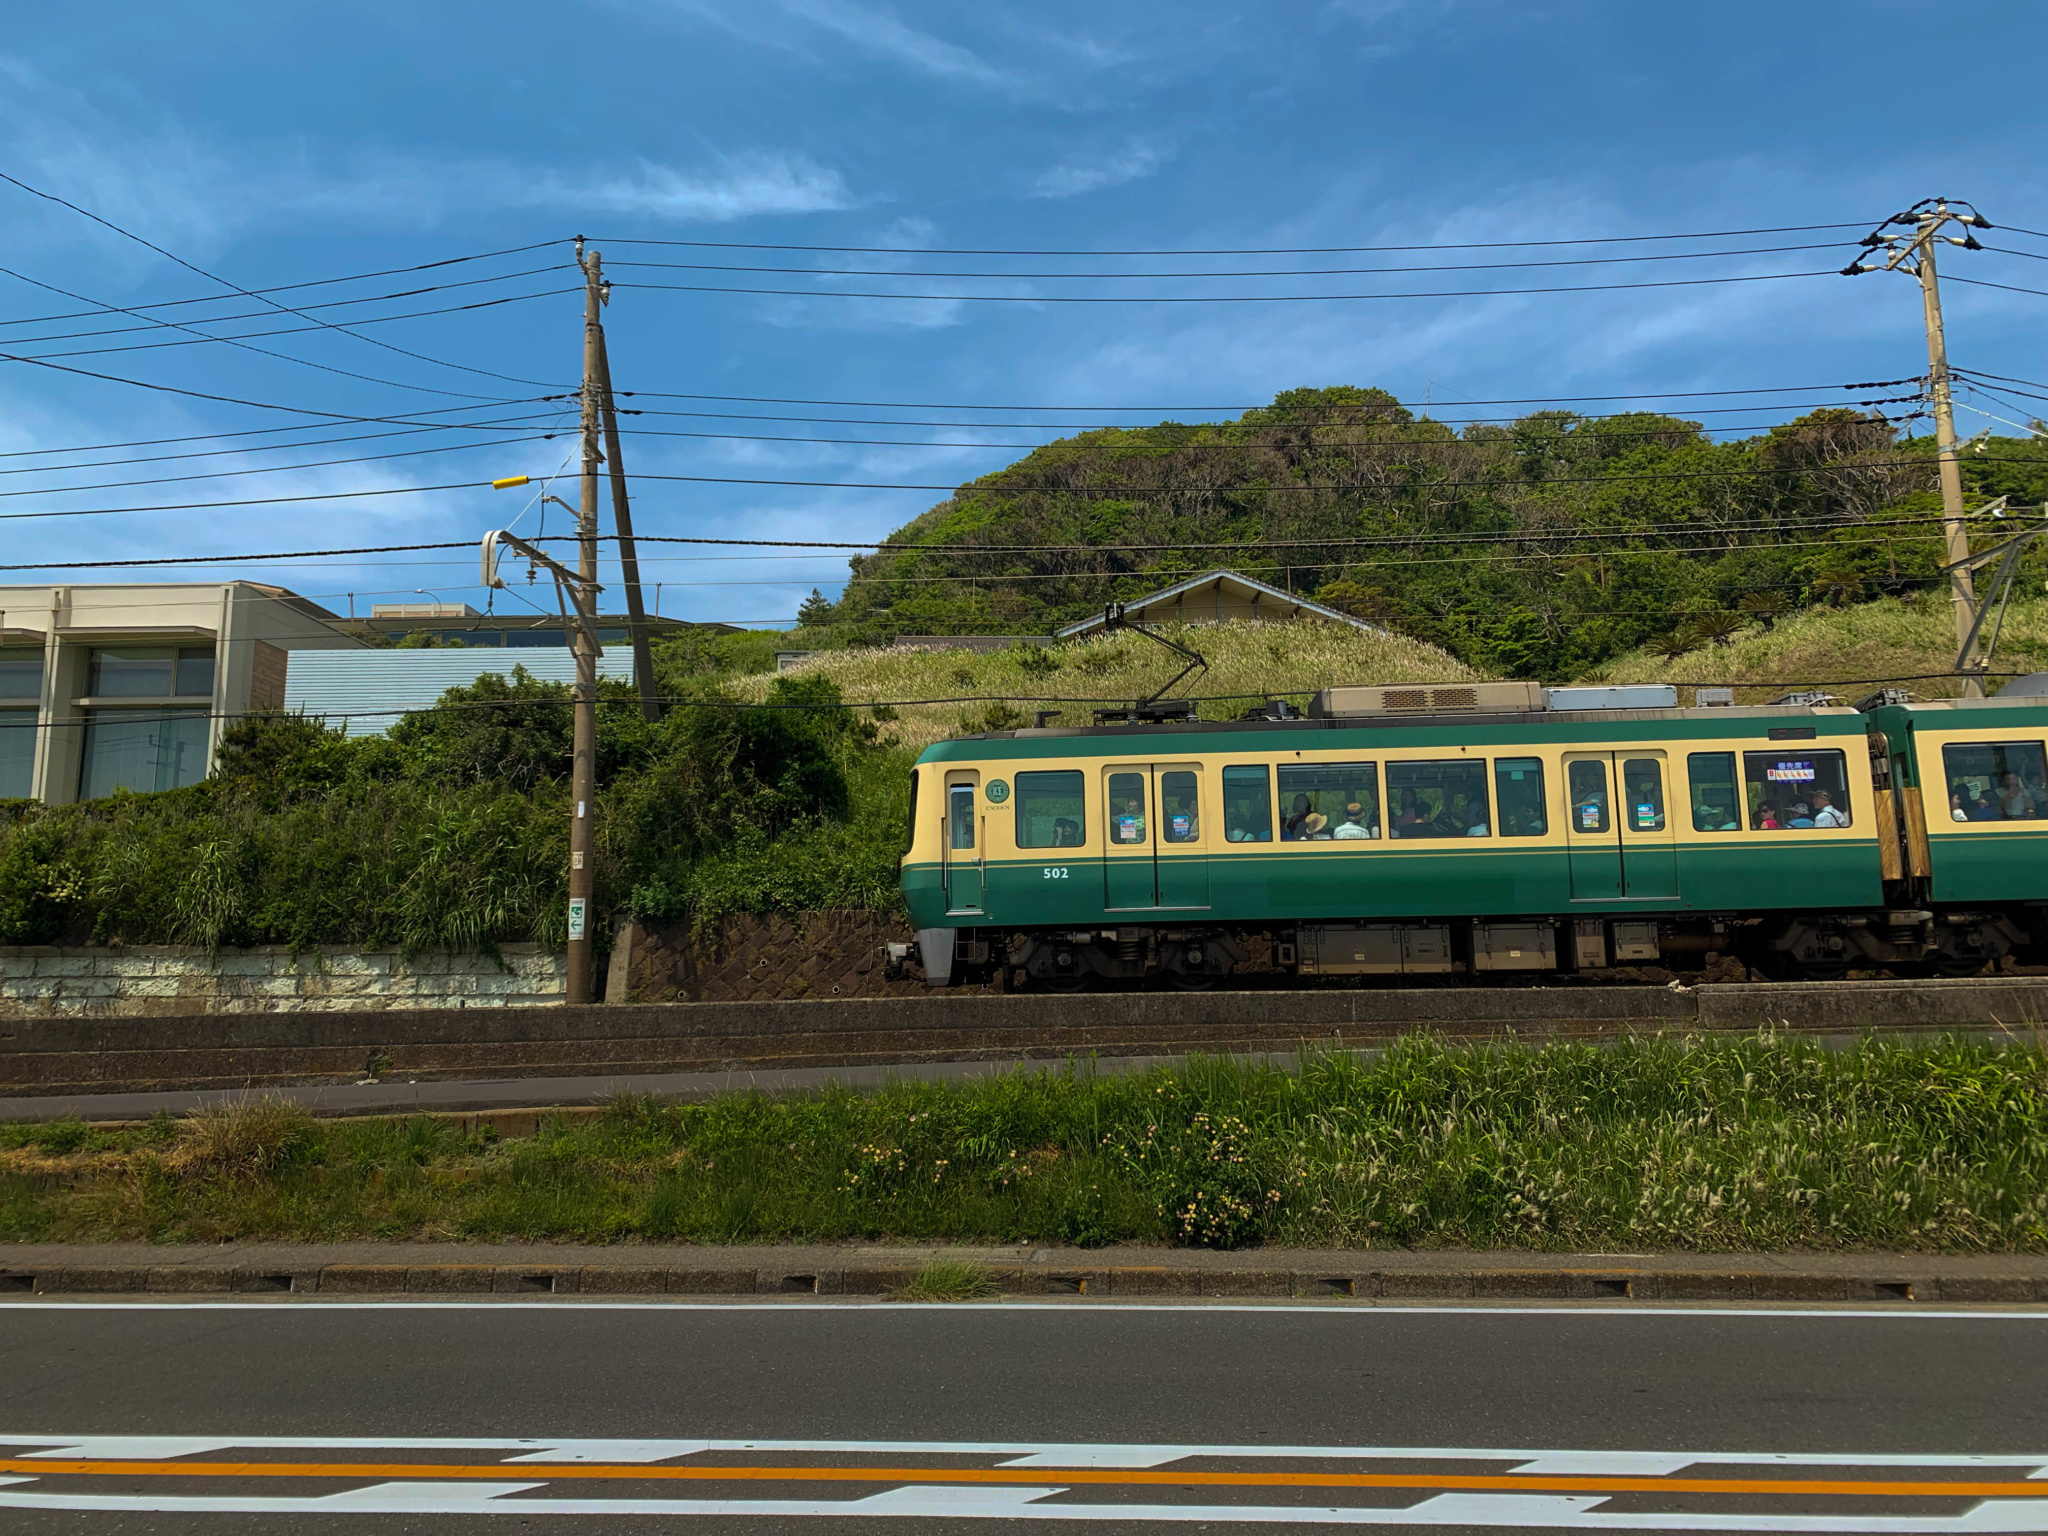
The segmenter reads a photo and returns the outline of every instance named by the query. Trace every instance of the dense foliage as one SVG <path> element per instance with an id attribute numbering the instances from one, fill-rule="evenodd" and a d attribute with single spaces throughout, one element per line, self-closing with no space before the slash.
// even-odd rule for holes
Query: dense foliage
<path id="1" fill-rule="evenodd" d="M 1231 423 L 1095 430 L 1051 444 L 961 489 L 853 564 L 853 578 L 838 605 L 806 604 L 806 621 L 824 641 L 871 643 L 897 633 L 1035 633 L 1218 565 L 1238 569 L 1436 644 L 1487 673 L 1561 681 L 1648 643 L 1717 637 L 1802 606 L 1922 589 L 1940 562 L 1931 443 L 1864 411 L 1826 408 L 1752 437 L 1715 443 L 1698 423 L 1641 412 L 1596 419 L 1550 410 L 1504 425 L 1451 426 L 1413 413 L 1385 391 L 1340 387 L 1289 391 Z M 2048 501 L 2048 441 L 1993 438 L 1963 460 L 1970 496 Z"/>
<path id="2" fill-rule="evenodd" d="M 738 1093 L 691 1105 L 626 1099 L 595 1119 L 553 1121 L 534 1137 L 502 1144 L 438 1121 L 315 1122 L 293 1108 L 248 1101 L 182 1125 L 166 1119 L 148 1130 L 96 1131 L 76 1122 L 1 1130 L 0 1239 L 305 1240 L 447 1238 L 575 1241 L 889 1238 L 924 1241 L 1523 1247 L 1592 1250 L 1888 1247 L 2038 1252 L 2048 1247 L 2048 1077 L 2040 1044 L 1869 1044 L 1838 1051 L 1767 1035 L 1742 1041 L 1625 1040 L 1616 1044 L 1464 1049 L 1413 1037 L 1378 1057 L 1312 1055 L 1298 1070 L 1214 1060 L 1127 1076 L 1068 1070 L 785 1098 Z"/>
<path id="3" fill-rule="evenodd" d="M 226 732 L 214 777 L 185 789 L 52 808 L 17 802 L 0 821 L 0 943 L 147 942 L 485 948 L 501 942 L 565 940 L 571 710 L 566 686 L 536 681 L 518 668 L 448 692 L 435 709 L 406 716 L 386 737 L 347 738 L 301 717 L 254 717 Z M 598 718 L 597 886 L 599 919 L 628 909 L 654 916 L 889 904 L 900 837 L 904 775 L 898 754 L 821 679 L 776 681 L 761 707 L 740 708 L 709 683 L 696 690 L 703 702 L 670 710 L 657 725 L 644 724 L 629 687 L 607 684 Z"/>

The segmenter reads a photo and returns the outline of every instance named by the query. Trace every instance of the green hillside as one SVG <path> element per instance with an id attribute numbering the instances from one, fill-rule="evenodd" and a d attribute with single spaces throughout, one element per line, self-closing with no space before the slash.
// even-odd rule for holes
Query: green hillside
<path id="1" fill-rule="evenodd" d="M 1714 633 L 1809 606 L 1911 592 L 1931 581 L 1940 560 L 1931 443 L 1867 412 L 1827 408 L 1751 437 L 1715 443 L 1697 422 L 1639 412 L 1596 419 L 1558 411 L 1460 428 L 1415 414 L 1383 390 L 1337 387 L 1292 391 L 1230 423 L 1098 430 L 1056 442 L 969 484 L 898 531 L 877 554 L 857 558 L 841 601 L 809 604 L 800 643 L 874 645 L 900 633 L 1036 633 L 1212 566 L 1230 566 L 1396 628 L 1489 673 L 1564 681 L 1672 634 Z M 1970 497 L 2048 501 L 2048 441 L 1991 438 L 1964 460 Z"/>

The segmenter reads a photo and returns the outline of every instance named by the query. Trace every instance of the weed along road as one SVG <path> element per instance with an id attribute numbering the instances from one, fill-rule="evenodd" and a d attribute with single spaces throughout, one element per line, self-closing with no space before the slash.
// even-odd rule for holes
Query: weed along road
<path id="1" fill-rule="evenodd" d="M 0 1309 L 0 1521 L 11 1532 L 775 1531 L 981 1531 L 1065 1521 L 1094 1530 L 1186 1526 L 1904 1532 L 2048 1531 L 2048 1312 L 1911 1305 L 1812 1308 L 1055 1303 L 924 1306 L 819 1300 L 710 1304 L 570 1298 L 345 1303 L 281 1298 L 213 1301 L 11 1300 Z"/>

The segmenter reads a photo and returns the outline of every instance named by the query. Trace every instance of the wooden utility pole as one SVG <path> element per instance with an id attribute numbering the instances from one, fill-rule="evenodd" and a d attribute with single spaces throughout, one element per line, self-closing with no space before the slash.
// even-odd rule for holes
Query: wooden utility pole
<path id="1" fill-rule="evenodd" d="M 1983 698 L 1985 662 L 1973 652 L 1979 626 L 1970 561 L 1971 552 L 1953 418 L 1952 377 L 1946 352 L 1934 246 L 1943 240 L 1970 250 L 1982 248 L 1968 230 L 1992 226 L 1970 206 L 1935 197 L 1893 217 L 1863 241 L 1865 247 L 1888 252 L 1882 269 L 1904 271 L 1918 277 L 1923 299 L 1923 318 L 1930 365 L 1928 389 L 1936 424 L 1937 464 L 1944 519 L 1945 567 L 1949 573 L 1962 697 Z M 1911 235 L 1886 235 L 1883 230 L 1893 225 L 1910 226 Z M 1966 228 L 1961 237 L 1941 233 L 1951 221 Z M 1845 276 L 1873 270 L 1859 261 L 1844 269 Z"/>
<path id="2" fill-rule="evenodd" d="M 573 1005 L 593 1002 L 593 951 L 589 910 L 594 887 L 593 803 L 596 784 L 595 755 L 598 643 L 594 630 L 586 623 L 576 631 L 567 964 L 567 1001 Z M 576 254 L 587 279 L 581 403 L 582 465 L 578 521 L 579 556 L 578 583 L 581 613 L 595 616 L 598 567 L 598 467 L 603 457 L 599 447 L 602 350 L 601 307 L 601 259 L 595 251 L 586 256 L 579 237 Z"/>
<path id="3" fill-rule="evenodd" d="M 661 716 L 651 655 L 627 485 L 608 359 L 608 348 L 600 329 L 599 362 L 604 449 L 609 461 L 612 504 L 628 614 L 628 626 L 637 688 L 643 719 L 651 725 Z"/>

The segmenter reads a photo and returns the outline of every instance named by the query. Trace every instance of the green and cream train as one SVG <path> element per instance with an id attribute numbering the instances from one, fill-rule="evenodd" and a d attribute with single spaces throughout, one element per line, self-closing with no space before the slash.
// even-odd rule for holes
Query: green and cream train
<path id="1" fill-rule="evenodd" d="M 1659 964 L 1688 969 L 1722 953 L 1783 976 L 1833 977 L 1856 965 L 1956 975 L 2048 946 L 2048 697 L 1914 704 L 1640 707 L 1644 689 L 1557 689 L 1511 684 L 1326 689 L 1305 718 L 1277 704 L 1245 720 L 1000 731 L 935 744 L 916 763 L 901 883 L 917 942 L 894 950 L 936 986 L 1008 971 L 1047 988 L 1160 980 L 1201 989 L 1241 968 L 1308 976 L 1574 971 Z"/>

